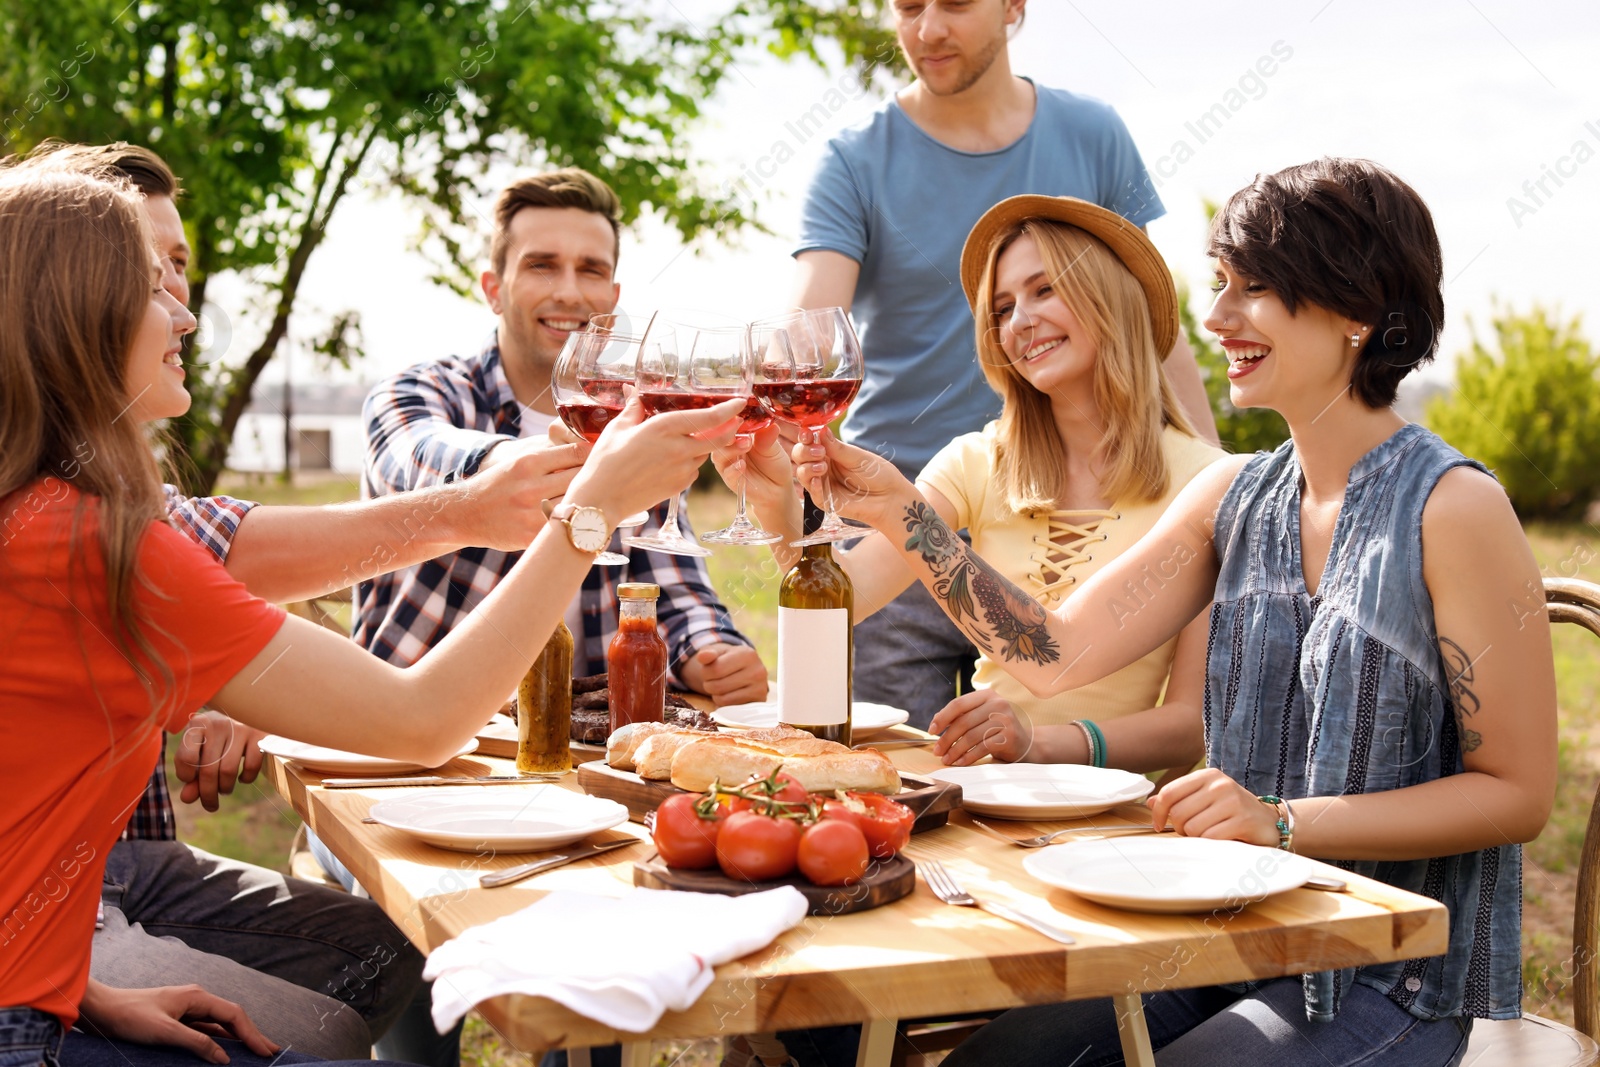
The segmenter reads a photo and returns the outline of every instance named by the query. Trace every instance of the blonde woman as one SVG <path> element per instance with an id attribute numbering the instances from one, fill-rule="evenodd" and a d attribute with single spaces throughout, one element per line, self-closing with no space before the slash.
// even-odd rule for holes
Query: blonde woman
<path id="1" fill-rule="evenodd" d="M 1115 213 L 1072 197 L 1020 196 L 999 203 L 981 218 L 969 236 L 962 257 L 962 282 L 975 316 L 976 347 L 985 378 L 1005 402 L 1000 420 L 951 442 L 920 472 L 915 491 L 945 523 L 939 535 L 966 528 L 978 553 L 1047 610 L 1057 608 L 1071 591 L 1150 530 L 1176 493 L 1223 453 L 1196 437 L 1161 368 L 1161 354 L 1170 351 L 1178 330 L 1176 295 L 1166 265 L 1143 231 Z M 1031 654 L 1022 633 L 986 638 L 972 691 L 951 701 L 931 721 L 946 763 L 968 764 L 986 755 L 1005 760 L 1098 762 L 1139 771 L 1192 765 L 1201 753 L 1200 700 L 1205 635 L 1203 620 L 1117 673 L 1067 693 L 1037 698 L 1002 669 L 1002 660 Z M 791 487 L 791 467 L 774 430 L 759 436 L 748 455 L 750 497 L 768 528 L 797 536 L 802 516 Z M 891 600 L 915 580 L 895 544 L 875 534 L 838 557 L 854 583 L 857 622 Z M 1163 578 L 1155 573 L 1127 592 L 1128 614 L 1159 595 Z M 792 564 L 796 551 L 781 543 L 773 549 L 783 565 Z M 732 467 L 737 449 L 714 453 L 719 465 Z"/>

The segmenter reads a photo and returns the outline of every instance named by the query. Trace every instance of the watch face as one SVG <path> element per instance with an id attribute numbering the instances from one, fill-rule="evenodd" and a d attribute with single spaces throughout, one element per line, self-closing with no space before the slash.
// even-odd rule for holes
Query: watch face
<path id="1" fill-rule="evenodd" d="M 604 549 L 609 540 L 609 532 L 602 512 L 595 508 L 579 507 L 574 510 L 568 521 L 568 526 L 574 546 L 586 552 L 598 552 Z"/>

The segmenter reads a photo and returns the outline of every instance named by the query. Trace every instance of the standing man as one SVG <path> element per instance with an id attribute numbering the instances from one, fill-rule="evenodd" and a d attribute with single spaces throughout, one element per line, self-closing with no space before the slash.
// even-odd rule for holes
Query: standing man
<path id="1" fill-rule="evenodd" d="M 497 318 L 497 329 L 477 355 L 419 364 L 376 385 L 365 404 L 368 448 L 362 496 L 371 498 L 443 483 L 471 482 L 552 447 L 547 432 L 557 420 L 549 379 L 566 339 L 596 314 L 613 310 L 620 290 L 614 279 L 620 239 L 619 201 L 606 183 L 580 169 L 565 169 L 522 179 L 503 190 L 496 204 L 490 268 L 481 275 L 482 290 Z M 765 699 L 767 670 L 718 599 L 700 559 L 631 551 L 628 566 L 592 568 L 577 599 L 568 607 L 567 622 L 575 637 L 574 673 L 591 674 L 605 670 L 605 651 L 618 626 L 616 586 L 625 581 L 653 582 L 662 588 L 658 617 L 665 632 L 673 675 L 682 686 L 711 696 L 719 705 Z M 418 660 L 509 572 L 519 554 L 492 548 L 467 548 L 360 584 L 354 637 L 375 654 L 404 667 Z M 665 505 L 656 508 L 645 530 L 658 529 Z"/>
<path id="2" fill-rule="evenodd" d="M 1024 20 L 1026 0 L 894 0 L 889 7 L 900 47 L 916 78 L 869 119 L 831 139 L 806 195 L 801 217 L 795 304 L 802 307 L 843 306 L 859 323 L 867 377 L 843 424 L 843 439 L 884 455 L 913 480 L 940 447 L 998 417 L 1000 405 L 976 362 L 972 318 L 959 281 L 960 253 L 970 228 L 990 206 L 1010 196 L 1028 193 L 1079 197 L 1115 211 L 1142 227 L 1165 212 L 1127 129 L 1110 106 L 1012 74 L 1007 38 Z M 918 585 L 857 626 L 855 697 L 906 706 L 921 728 L 969 681 L 977 652 Z M 1216 440 L 1215 425 L 1192 353 L 1181 336 L 1165 369 L 1201 435 Z"/>

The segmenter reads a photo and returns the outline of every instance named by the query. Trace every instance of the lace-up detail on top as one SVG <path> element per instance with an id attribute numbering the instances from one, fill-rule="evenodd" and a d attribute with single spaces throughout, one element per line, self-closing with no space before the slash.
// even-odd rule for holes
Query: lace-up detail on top
<path id="1" fill-rule="evenodd" d="M 1065 509 L 1051 511 L 1045 516 L 1046 532 L 1044 536 L 1035 535 L 1032 540 L 1035 547 L 1029 558 L 1036 569 L 1028 574 L 1031 591 L 1036 598 L 1048 604 L 1061 598 L 1065 591 L 1077 582 L 1077 576 L 1067 572 L 1075 565 L 1093 560 L 1089 548 L 1106 540 L 1108 536 L 1101 527 L 1121 518 L 1120 512 L 1102 509 Z"/>

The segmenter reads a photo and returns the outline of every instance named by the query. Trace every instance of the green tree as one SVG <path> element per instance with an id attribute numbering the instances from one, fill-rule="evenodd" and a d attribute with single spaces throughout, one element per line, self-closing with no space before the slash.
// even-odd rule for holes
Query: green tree
<path id="1" fill-rule="evenodd" d="M 1428 426 L 1462 452 L 1489 465 L 1504 486 L 1517 513 L 1524 518 L 1578 519 L 1600 492 L 1600 358 L 1582 333 L 1580 316 L 1564 320 L 1537 305 L 1525 316 L 1499 309 L 1492 320 L 1493 350 L 1474 331 L 1471 349 L 1458 359 L 1454 393 L 1434 400 L 1425 414 Z"/>
<path id="2" fill-rule="evenodd" d="M 257 345 L 248 353 L 190 350 L 192 410 L 174 426 L 186 488 L 201 494 L 212 487 L 257 380 L 286 336 L 306 268 L 339 208 L 362 186 L 399 189 L 425 216 L 417 244 L 437 265 L 437 280 L 462 286 L 486 228 L 467 211 L 494 164 L 583 166 L 605 176 L 622 199 L 626 220 L 657 211 L 686 239 L 727 234 L 753 221 L 735 196 L 698 178 L 689 131 L 741 51 L 760 43 L 779 56 L 803 55 L 824 64 L 841 55 L 867 76 L 897 59 L 875 3 L 743 0 L 720 19 L 690 25 L 671 4 L 640 14 L 642 5 L 584 0 L 282 0 L 262 4 L 206 0 L 13 0 L 0 9 L 0 135 L 7 151 L 26 151 L 49 136 L 80 142 L 131 141 L 159 150 L 184 181 L 194 311 L 202 309 L 210 280 L 223 271 L 241 271 L 265 290 Z M 314 349 L 344 362 L 360 355 L 359 327 L 348 314 L 337 314 Z M 819 50 L 825 36 L 839 47 Z"/>
<path id="3" fill-rule="evenodd" d="M 1216 421 L 1222 447 L 1230 452 L 1243 453 L 1274 449 L 1289 437 L 1287 425 L 1277 412 L 1263 408 L 1237 408 L 1232 404 L 1226 371 L 1228 364 L 1226 355 L 1209 334 L 1201 329 L 1198 319 L 1189 303 L 1190 295 L 1187 284 L 1178 282 L 1179 310 L 1182 327 L 1194 353 Z"/>

